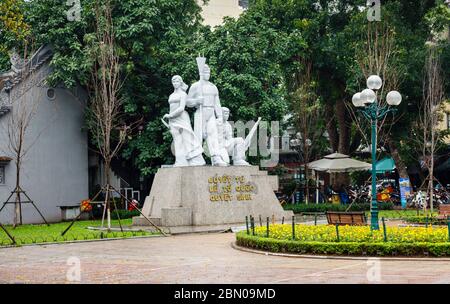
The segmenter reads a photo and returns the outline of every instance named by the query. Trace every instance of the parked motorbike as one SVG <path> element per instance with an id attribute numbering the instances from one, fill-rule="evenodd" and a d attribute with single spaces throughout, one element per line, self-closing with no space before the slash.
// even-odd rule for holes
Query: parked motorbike
<path id="1" fill-rule="evenodd" d="M 407 201 L 408 207 L 421 209 L 424 208 L 424 207 L 426 203 L 427 208 L 430 208 L 430 198 L 426 191 L 419 190 Z M 450 204 L 450 197 L 449 193 L 444 190 L 435 190 L 433 194 L 433 206 L 434 208 L 438 208 L 440 204 Z"/>

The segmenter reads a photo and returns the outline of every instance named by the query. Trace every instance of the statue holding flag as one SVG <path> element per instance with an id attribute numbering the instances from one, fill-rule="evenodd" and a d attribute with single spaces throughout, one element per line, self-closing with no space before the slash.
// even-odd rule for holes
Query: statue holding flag
<path id="1" fill-rule="evenodd" d="M 196 107 L 196 111 L 194 115 L 194 132 L 201 141 L 206 140 L 208 149 L 211 156 L 211 162 L 213 166 L 228 166 L 227 162 L 224 158 L 223 148 L 220 144 L 219 139 L 219 134 L 218 129 L 223 128 L 223 116 L 217 87 L 209 81 L 210 77 L 210 69 L 206 63 L 206 58 L 202 57 L 198 57 L 197 62 L 200 76 L 200 80 L 192 85 L 189 90 L 186 105 L 189 107 Z"/>

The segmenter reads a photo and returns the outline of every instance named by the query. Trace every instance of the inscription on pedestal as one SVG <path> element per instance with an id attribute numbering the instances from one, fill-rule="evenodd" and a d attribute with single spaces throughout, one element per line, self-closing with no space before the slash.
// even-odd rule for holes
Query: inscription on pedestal
<path id="1" fill-rule="evenodd" d="M 293 215 L 293 211 L 284 211 L 274 193 L 277 188 L 277 182 L 273 177 L 253 166 L 238 166 L 218 167 L 192 166 L 194 167 L 160 168 L 155 176 L 150 194 L 146 199 L 142 212 L 148 219 L 158 221 L 163 227 L 205 227 L 195 231 L 207 230 L 216 225 L 221 225 L 228 228 L 238 226 L 245 223 L 245 217 L 250 215 L 255 216 L 261 215 L 262 218 L 270 217 L 280 221 L 284 218 L 289 218 Z M 134 225 L 150 225 L 144 217 L 134 217 L 133 221 Z M 182 231 L 192 231 L 191 228 Z"/>
<path id="2" fill-rule="evenodd" d="M 225 175 L 220 176 L 216 175 L 208 178 L 208 184 L 211 202 L 217 202 L 240 201 L 252 201 L 253 199 L 252 194 L 256 194 L 257 188 L 255 184 L 246 180 L 245 176 Z"/>

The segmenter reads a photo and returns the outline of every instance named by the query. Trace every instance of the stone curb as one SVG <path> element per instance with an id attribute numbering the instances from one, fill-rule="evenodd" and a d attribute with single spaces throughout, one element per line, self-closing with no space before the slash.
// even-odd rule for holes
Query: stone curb
<path id="1" fill-rule="evenodd" d="M 36 243 L 28 244 L 14 245 L 0 246 L 0 249 L 11 248 L 16 248 L 32 246 L 36 246 L 57 245 L 62 245 L 76 243 L 86 243 L 95 242 L 110 241 L 121 240 L 138 239 L 142 239 L 158 237 L 163 237 L 163 235 L 150 235 L 148 236 L 138 236 L 134 237 L 118 238 L 107 238 L 101 239 L 79 240 L 68 241 L 58 242 L 50 242 Z"/>
<path id="2" fill-rule="evenodd" d="M 253 249 L 248 248 L 237 245 L 235 241 L 231 243 L 231 247 L 236 250 L 242 251 L 244 252 L 257 254 L 283 257 L 294 258 L 312 259 L 316 259 L 345 260 L 366 260 L 375 258 L 384 261 L 429 261 L 440 262 L 449 261 L 450 263 L 450 258 L 423 258 L 413 257 L 409 258 L 405 257 L 385 257 L 369 256 L 365 257 L 359 256 L 333 256 L 311 255 L 294 254 L 282 253 L 276 253 Z"/>

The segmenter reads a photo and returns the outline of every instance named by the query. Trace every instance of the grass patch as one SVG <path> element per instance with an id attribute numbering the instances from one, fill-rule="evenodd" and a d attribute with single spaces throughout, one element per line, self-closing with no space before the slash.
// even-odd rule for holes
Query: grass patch
<path id="1" fill-rule="evenodd" d="M 143 236 L 153 234 L 145 231 L 133 232 L 125 232 L 115 231 L 107 233 L 106 231 L 88 230 L 87 227 L 97 227 L 101 226 L 101 220 L 95 221 L 77 221 L 65 235 L 61 237 L 61 233 L 71 224 L 68 222 L 56 223 L 49 226 L 44 224 L 34 225 L 23 225 L 19 226 L 14 229 L 10 226 L 5 226 L 11 235 L 15 238 L 17 245 L 39 243 L 59 242 L 83 240 L 90 240 L 106 238 L 126 238 L 138 236 Z M 10 245 L 11 241 L 2 229 L 0 232 L 0 246 Z M 132 226 L 132 219 L 125 219 L 121 221 L 123 228 Z M 118 220 L 112 220 L 110 224 L 114 227 L 119 227 L 119 224 Z"/>

